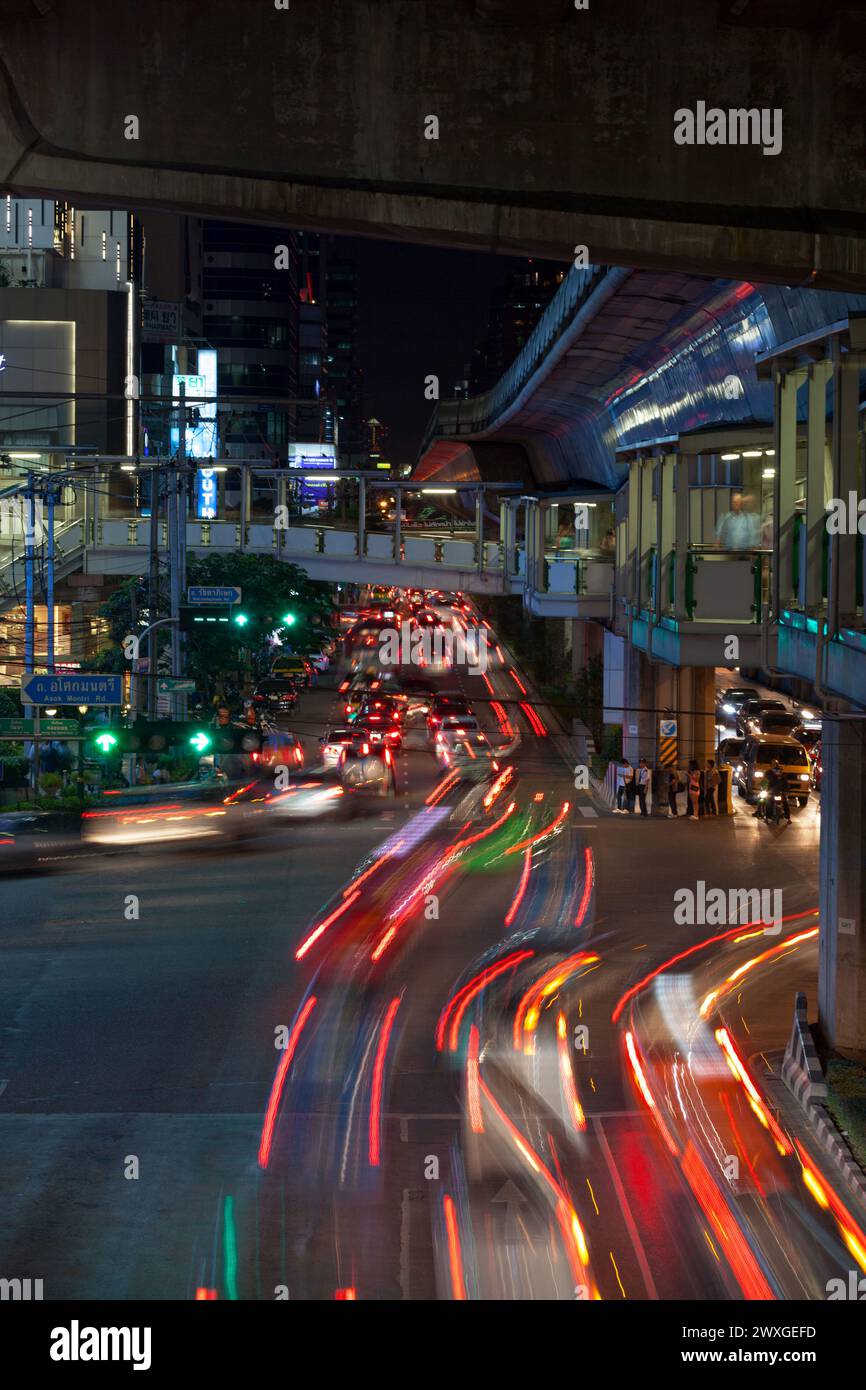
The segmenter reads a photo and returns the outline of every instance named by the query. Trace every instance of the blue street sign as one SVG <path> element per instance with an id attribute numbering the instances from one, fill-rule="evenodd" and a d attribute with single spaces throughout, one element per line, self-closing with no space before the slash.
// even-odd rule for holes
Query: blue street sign
<path id="1" fill-rule="evenodd" d="M 26 675 L 21 678 L 20 696 L 23 703 L 38 705 L 67 705 L 118 706 L 123 703 L 122 684 L 124 679 L 119 675 L 111 675 L 78 673 L 60 675 L 40 674 Z"/>
<path id="2" fill-rule="evenodd" d="M 217 605 L 224 604 L 235 605 L 241 603 L 242 593 L 241 588 L 236 586 L 192 586 L 187 589 L 187 603 L 191 605 Z"/>
<path id="3" fill-rule="evenodd" d="M 678 724 L 676 719 L 659 719 L 659 729 L 660 737 L 665 738 L 673 738 L 677 737 Z"/>

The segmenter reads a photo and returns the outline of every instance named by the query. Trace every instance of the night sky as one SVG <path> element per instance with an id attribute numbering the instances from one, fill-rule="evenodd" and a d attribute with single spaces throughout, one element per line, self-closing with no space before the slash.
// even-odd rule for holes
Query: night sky
<path id="1" fill-rule="evenodd" d="M 473 347 L 486 330 L 492 290 L 524 262 L 502 256 L 356 238 L 341 240 L 341 246 L 358 261 L 360 360 L 365 380 L 364 408 L 367 419 L 373 415 L 389 427 L 388 452 L 393 463 L 413 464 L 434 403 L 424 398 L 424 377 L 434 372 L 439 378 L 441 399 L 452 399 L 454 383 L 464 377 L 464 366 L 470 362 Z"/>

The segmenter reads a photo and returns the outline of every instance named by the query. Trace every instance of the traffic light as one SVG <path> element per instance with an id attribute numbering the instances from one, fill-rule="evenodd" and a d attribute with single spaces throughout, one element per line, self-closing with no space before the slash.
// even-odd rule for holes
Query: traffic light
<path id="1" fill-rule="evenodd" d="M 235 614 L 233 620 L 236 625 L 240 627 L 244 627 L 248 624 L 249 620 L 248 616 L 245 613 L 242 612 Z"/>
<path id="2" fill-rule="evenodd" d="M 288 612 L 283 615 L 282 622 L 284 626 L 293 626 L 296 621 L 296 616 L 293 612 Z"/>
<path id="3" fill-rule="evenodd" d="M 189 737 L 188 742 L 199 754 L 205 754 L 212 743 L 212 738 L 206 731 L 199 729 Z"/>
<path id="4" fill-rule="evenodd" d="M 252 725 L 232 723 L 225 725 L 209 726 L 205 729 L 195 729 L 188 740 L 196 748 L 198 739 L 206 739 L 207 743 L 198 750 L 202 752 L 212 752 L 216 754 L 248 754 L 260 752 L 266 739 L 261 730 Z"/>
<path id="5" fill-rule="evenodd" d="M 91 731 L 94 754 L 104 756 L 139 753 L 157 755 L 185 742 L 190 732 L 190 725 L 182 721 L 162 720 L 154 721 L 140 720 L 128 727 L 121 726 L 99 727 Z"/>

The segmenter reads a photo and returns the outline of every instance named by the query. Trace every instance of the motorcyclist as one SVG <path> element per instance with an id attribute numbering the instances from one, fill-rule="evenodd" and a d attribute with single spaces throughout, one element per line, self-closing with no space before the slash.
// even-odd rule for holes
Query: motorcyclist
<path id="1" fill-rule="evenodd" d="M 767 816 L 772 809 L 772 802 L 775 798 L 780 797 L 781 809 L 787 824 L 791 824 L 790 808 L 787 793 L 787 783 L 779 760 L 774 758 L 767 780 L 767 789 L 768 797 Z"/>

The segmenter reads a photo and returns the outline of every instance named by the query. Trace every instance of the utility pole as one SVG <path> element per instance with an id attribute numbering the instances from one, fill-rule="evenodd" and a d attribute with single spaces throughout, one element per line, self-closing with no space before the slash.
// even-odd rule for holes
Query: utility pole
<path id="1" fill-rule="evenodd" d="M 24 524 L 25 556 L 25 655 L 24 666 L 26 675 L 33 674 L 34 667 L 35 625 L 34 590 L 34 557 L 36 512 L 34 475 L 31 470 L 27 475 L 27 485 L 25 491 L 26 510 Z M 34 717 L 34 728 L 33 757 L 31 767 L 31 783 L 34 793 L 38 795 L 39 759 L 39 707 L 27 704 L 24 711 L 26 717 Z"/>
<path id="2" fill-rule="evenodd" d="M 55 671 L 55 558 L 54 550 L 55 530 L 55 505 L 59 497 L 58 491 L 50 482 L 46 493 L 47 511 L 47 545 L 46 578 L 47 632 L 47 663 L 48 673 L 53 675 Z"/>
<path id="3" fill-rule="evenodd" d="M 168 505 L 169 537 L 170 616 L 174 620 L 171 637 L 171 676 L 177 679 L 181 674 L 181 644 L 179 627 L 182 577 L 180 532 L 181 528 L 180 477 L 177 464 L 185 465 L 185 434 L 186 422 L 185 383 L 181 381 L 179 404 L 179 439 L 177 463 L 171 468 Z M 180 717 L 181 700 L 174 692 L 171 697 L 172 718 L 176 719 Z M 183 517 L 183 528 L 185 534 L 185 517 Z"/>
<path id="4" fill-rule="evenodd" d="M 187 583 L 187 500 L 189 484 L 185 434 L 186 427 L 185 382 L 180 382 L 180 393 L 182 425 L 179 438 L 179 465 L 177 499 L 178 521 L 177 527 L 178 543 L 179 594 L 181 602 L 185 602 Z M 178 662 L 177 673 L 180 678 L 186 674 L 186 637 L 178 625 L 177 629 L 178 647 Z M 181 693 L 177 698 L 178 717 L 186 720 L 188 700 L 186 693 Z"/>
<path id="5" fill-rule="evenodd" d="M 157 617 L 159 605 L 159 548 L 160 498 L 162 482 L 161 466 L 155 466 L 150 474 L 151 504 L 149 543 L 148 606 L 152 626 L 148 637 L 148 649 L 147 715 L 151 719 L 156 717 L 157 640 L 152 622 Z"/>

